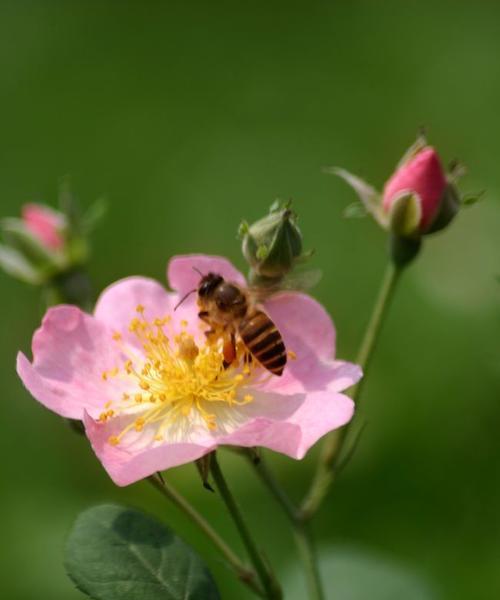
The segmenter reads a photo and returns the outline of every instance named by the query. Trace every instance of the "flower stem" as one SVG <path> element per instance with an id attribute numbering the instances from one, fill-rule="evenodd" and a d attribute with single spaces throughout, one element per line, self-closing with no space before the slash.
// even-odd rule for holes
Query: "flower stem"
<path id="1" fill-rule="evenodd" d="M 308 589 L 308 596 L 309 600 L 324 600 L 325 597 L 318 567 L 316 553 L 309 530 L 309 524 L 304 522 L 296 522 L 294 529 L 294 535 L 301 560 L 303 564 L 306 576 Z"/>
<path id="2" fill-rule="evenodd" d="M 356 361 L 361 367 L 364 373 L 364 376 L 353 389 L 351 396 L 355 403 L 359 406 L 359 399 L 363 383 L 366 379 L 366 375 L 385 317 L 387 313 L 403 268 L 390 263 L 386 269 L 375 305 L 358 353 Z"/>
<path id="3" fill-rule="evenodd" d="M 247 525 L 233 496 L 228 486 L 218 462 L 215 451 L 211 455 L 211 462 L 210 466 L 212 475 L 216 486 L 238 530 L 243 543 L 248 553 L 250 559 L 259 577 L 265 592 L 264 597 L 270 600 L 281 600 L 282 596 L 282 592 L 279 584 L 260 553 Z"/>
<path id="4" fill-rule="evenodd" d="M 306 576 L 309 600 L 324 600 L 324 594 L 321 580 L 317 565 L 317 559 L 313 543 L 307 523 L 303 521 L 301 513 L 289 497 L 281 485 L 275 478 L 273 474 L 262 457 L 258 462 L 254 460 L 254 456 L 248 452 L 246 454 L 262 482 L 263 482 L 280 505 L 291 523 L 296 543 Z"/>
<path id="5" fill-rule="evenodd" d="M 383 323 L 402 272 L 403 267 L 390 263 L 386 269 L 378 295 L 366 330 L 360 348 L 356 361 L 361 367 L 365 376 L 352 388 L 351 396 L 356 405 L 359 406 L 360 397 L 366 377 L 368 369 Z M 325 438 L 318 463 L 317 469 L 309 491 L 306 495 L 301 508 L 303 519 L 310 519 L 320 507 L 334 481 L 338 470 L 339 460 L 349 432 L 354 421 L 352 421 L 342 429 L 332 433 Z"/>
<path id="6" fill-rule="evenodd" d="M 256 580 L 256 573 L 244 564 L 230 547 L 195 508 L 172 486 L 162 477 L 157 476 L 150 476 L 148 480 L 162 495 L 172 502 L 190 518 L 214 545 L 224 557 L 235 572 L 239 579 L 254 591 L 259 597 L 266 598 Z"/>

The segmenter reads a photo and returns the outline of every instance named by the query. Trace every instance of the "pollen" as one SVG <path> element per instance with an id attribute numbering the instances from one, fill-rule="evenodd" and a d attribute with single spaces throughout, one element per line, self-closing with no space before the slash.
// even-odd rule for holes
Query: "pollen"
<path id="1" fill-rule="evenodd" d="M 123 366 L 102 372 L 102 378 L 109 385 L 115 385 L 114 380 L 126 385 L 127 392 L 121 392 L 116 401 L 107 402 L 99 418 L 102 423 L 116 417 L 123 426 L 119 433 L 108 438 L 109 444 L 115 446 L 127 442 L 128 434 L 137 433 L 154 443 L 160 443 L 194 427 L 204 426 L 208 431 L 217 431 L 230 406 L 231 410 L 254 401 L 254 396 L 248 392 L 249 386 L 258 382 L 262 369 L 257 362 L 250 363 L 237 360 L 228 368 L 224 366 L 223 340 L 215 338 L 201 344 L 187 331 L 188 321 L 175 322 L 170 315 L 153 315 L 151 319 L 146 306 L 138 304 L 128 327 L 136 342 L 133 346 L 126 343 L 120 334 L 113 333 L 112 338 L 118 346 L 123 357 Z M 239 348 L 237 355 L 245 351 Z"/>

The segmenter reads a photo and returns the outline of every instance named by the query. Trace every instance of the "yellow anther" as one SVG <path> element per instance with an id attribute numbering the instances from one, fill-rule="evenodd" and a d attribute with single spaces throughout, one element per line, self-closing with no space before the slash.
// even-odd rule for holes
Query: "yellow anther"
<path id="1" fill-rule="evenodd" d="M 131 332 L 135 332 L 138 330 L 140 323 L 140 322 L 137 318 L 133 318 L 130 323 L 129 327 L 129 331 Z"/>
<path id="2" fill-rule="evenodd" d="M 238 342 L 235 360 L 229 368 L 225 368 L 221 337 L 217 334 L 200 346 L 196 344 L 194 337 L 187 332 L 188 321 L 184 320 L 180 323 L 182 330 L 172 339 L 169 328 L 170 342 L 162 328 L 170 322 L 171 316 L 148 319 L 141 317 L 132 319 L 129 328 L 135 339 L 134 348 L 125 344 L 119 348 L 126 355 L 121 370 L 114 368 L 103 373 L 103 379 L 107 379 L 112 375 L 122 375 L 121 381 L 130 387 L 129 392 L 121 393 L 121 402 L 106 402 L 105 411 L 101 413 L 100 420 L 105 422 L 118 416 L 126 422 L 119 434 L 109 438 L 109 443 L 115 445 L 126 439 L 129 432 L 151 431 L 151 439 L 159 442 L 171 438 L 171 431 L 175 436 L 177 428 L 188 429 L 190 420 L 200 419 L 207 429 L 212 432 L 218 428 L 219 413 L 216 407 L 242 405 L 254 401 L 250 386 L 254 380 L 254 372 L 263 370 L 258 361 L 244 360 L 248 352 L 242 343 Z M 142 316 L 145 308 L 140 304 L 135 310 Z"/>
<path id="3" fill-rule="evenodd" d="M 199 350 L 191 336 L 184 336 L 180 341 L 179 345 L 179 349 L 178 353 L 179 357 L 187 361 L 194 361 L 199 354 Z"/>
<path id="4" fill-rule="evenodd" d="M 291 350 L 289 350 L 288 353 L 288 357 L 292 360 L 296 360 L 297 358 L 297 356 L 295 352 Z"/>
<path id="5" fill-rule="evenodd" d="M 121 333 L 117 332 L 114 332 L 112 336 L 112 339 L 116 341 L 118 341 L 122 340 L 122 336 Z"/>

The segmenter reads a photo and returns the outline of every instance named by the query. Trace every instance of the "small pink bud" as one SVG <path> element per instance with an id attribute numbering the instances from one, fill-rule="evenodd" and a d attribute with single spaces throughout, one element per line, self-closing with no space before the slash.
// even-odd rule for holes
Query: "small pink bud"
<path id="1" fill-rule="evenodd" d="M 417 230 L 423 234 L 431 225 L 438 212 L 441 201 L 444 195 L 447 184 L 446 178 L 437 153 L 432 147 L 427 146 L 423 148 L 399 167 L 385 185 L 383 197 L 383 210 L 390 215 L 395 203 L 402 195 L 415 194 L 420 203 L 420 219 Z"/>
<path id="2" fill-rule="evenodd" d="M 60 232 L 64 226 L 64 219 L 63 215 L 45 206 L 33 203 L 27 203 L 22 208 L 22 219 L 26 228 L 42 242 L 47 247 L 54 250 L 58 250 L 62 248 L 64 244 L 64 239 Z"/>

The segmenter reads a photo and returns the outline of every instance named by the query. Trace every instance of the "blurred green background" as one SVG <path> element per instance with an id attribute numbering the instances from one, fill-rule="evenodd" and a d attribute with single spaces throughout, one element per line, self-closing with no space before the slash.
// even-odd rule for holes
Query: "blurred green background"
<path id="1" fill-rule="evenodd" d="M 166 260 L 173 254 L 198 251 L 226 255 L 244 268 L 235 234 L 240 218 L 259 218 L 275 197 L 293 198 L 308 247 L 317 248 L 314 263 L 325 272 L 315 294 L 331 311 L 338 329 L 338 356 L 353 360 L 386 262 L 384 234 L 369 220 L 344 220 L 341 212 L 355 197 L 343 182 L 321 172 L 322 165 L 339 164 L 381 186 L 422 123 L 446 160 L 459 156 L 470 168 L 462 189 L 487 191 L 485 201 L 461 214 L 448 231 L 428 240 L 420 258 L 405 276 L 383 334 L 364 395 L 368 425 L 355 459 L 343 474 L 315 524 L 322 553 L 344 544 L 421 575 L 443 600 L 487 600 L 500 597 L 500 405 L 500 284 L 499 201 L 500 5 L 494 2 L 376 1 L 168 2 L 163 1 L 3 1 L 0 5 L 0 192 L 2 215 L 17 215 L 25 201 L 55 202 L 58 177 L 70 174 L 77 194 L 85 205 L 104 193 L 111 203 L 106 222 L 95 234 L 91 274 L 97 290 L 128 274 L 143 274 L 164 280 Z M 63 541 L 76 513 L 93 503 L 112 500 L 145 508 L 168 522 L 206 558 L 226 599 L 249 597 L 193 527 L 143 483 L 124 489 L 114 487 L 82 439 L 28 396 L 14 372 L 16 350 L 27 350 L 42 313 L 38 293 L 0 273 L 2 394 L 0 405 L 2 459 L 0 590 L 3 598 L 73 600 L 83 597 L 66 578 L 62 564 Z M 240 459 L 223 454 L 232 485 L 268 553 L 282 573 L 297 571 L 293 546 L 283 517 Z M 171 473 L 171 477 L 237 546 L 238 540 L 216 497 L 202 489 L 190 465 Z M 313 454 L 302 465 L 281 457 L 272 459 L 279 476 L 297 498 L 305 488 L 313 469 Z"/>

